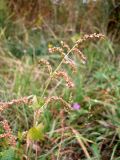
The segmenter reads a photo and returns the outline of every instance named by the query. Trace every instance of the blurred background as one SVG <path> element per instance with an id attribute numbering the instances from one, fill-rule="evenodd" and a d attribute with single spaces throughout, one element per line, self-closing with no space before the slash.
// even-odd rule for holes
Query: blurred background
<path id="1" fill-rule="evenodd" d="M 21 57 L 24 54 L 34 55 L 46 54 L 46 47 L 51 43 L 55 43 L 58 41 L 63 40 L 68 41 L 72 40 L 73 41 L 77 39 L 80 35 L 84 34 L 88 34 L 96 32 L 97 33 L 102 33 L 108 36 L 113 43 L 118 44 L 120 40 L 120 0 L 44 0 L 8 0 L 0 0 L 0 33 L 1 45 L 5 47 L 11 53 L 17 57 Z"/>

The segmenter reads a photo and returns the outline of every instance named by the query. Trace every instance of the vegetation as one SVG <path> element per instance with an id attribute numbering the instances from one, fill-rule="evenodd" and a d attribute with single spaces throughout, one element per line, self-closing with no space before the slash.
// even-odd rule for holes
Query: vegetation
<path id="1" fill-rule="evenodd" d="M 48 0 L 45 2 L 41 0 L 34 1 L 30 0 L 29 3 L 25 0 L 18 1 L 12 0 L 8 1 L 1 0 L 0 3 L 0 159 L 3 160 L 120 160 L 120 153 L 119 149 L 120 145 L 120 79 L 119 73 L 120 69 L 119 42 L 120 35 L 119 28 L 120 18 L 117 11 L 113 12 L 114 8 L 120 7 L 117 1 L 105 1 L 99 0 L 83 3 L 83 1 L 73 0 L 66 1 Z M 111 17 L 112 12 L 114 14 L 115 22 Z"/>

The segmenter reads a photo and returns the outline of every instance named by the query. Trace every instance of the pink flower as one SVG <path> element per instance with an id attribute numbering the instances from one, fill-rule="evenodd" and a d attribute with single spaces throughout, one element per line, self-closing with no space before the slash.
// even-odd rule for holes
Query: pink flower
<path id="1" fill-rule="evenodd" d="M 79 110 L 81 106 L 79 105 L 81 104 L 76 103 L 75 102 L 72 106 L 73 109 L 78 110 Z"/>

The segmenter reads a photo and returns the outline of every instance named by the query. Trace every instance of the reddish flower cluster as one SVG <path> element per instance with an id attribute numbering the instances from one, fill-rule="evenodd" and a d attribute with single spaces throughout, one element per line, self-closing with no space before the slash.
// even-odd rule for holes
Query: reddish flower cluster
<path id="1" fill-rule="evenodd" d="M 56 77 L 61 77 L 65 79 L 63 80 L 65 80 L 67 84 L 66 84 L 69 88 L 73 88 L 74 86 L 74 84 L 68 76 L 66 72 L 62 71 L 58 71 L 57 73 L 56 71 L 56 75 L 55 73 Z"/>
<path id="2" fill-rule="evenodd" d="M 28 96 L 30 97 L 24 97 L 19 99 L 15 99 L 9 102 L 0 102 L 0 112 L 1 112 L 10 107 L 14 105 L 27 104 L 33 103 L 32 102 L 32 96 Z M 1 133 L 0 138 L 8 138 L 9 144 L 13 145 L 14 147 L 16 144 L 15 138 L 12 134 L 12 131 L 7 121 L 8 120 L 6 120 L 3 118 L 1 118 L 0 123 L 5 131 L 6 132 L 2 134 Z"/>
<path id="3" fill-rule="evenodd" d="M 31 102 L 31 98 L 33 97 L 30 96 L 28 97 L 23 97 L 19 99 L 15 99 L 9 102 L 0 102 L 0 112 L 1 112 L 10 107 L 14 105 L 28 104 L 32 103 Z"/>
<path id="4" fill-rule="evenodd" d="M 8 138 L 9 144 L 12 144 L 10 145 L 15 146 L 16 145 L 16 141 L 14 136 L 12 134 L 11 128 L 10 127 L 7 121 L 8 120 L 4 120 L 0 122 L 2 125 L 5 131 L 6 132 L 2 134 L 1 133 L 0 138 L 6 138 L 4 137 Z"/>

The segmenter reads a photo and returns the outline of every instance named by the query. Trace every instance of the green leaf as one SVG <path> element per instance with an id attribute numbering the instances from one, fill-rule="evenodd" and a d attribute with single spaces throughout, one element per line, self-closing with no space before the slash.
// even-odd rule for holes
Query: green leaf
<path id="1" fill-rule="evenodd" d="M 98 145 L 94 143 L 93 145 L 92 143 L 92 148 L 94 156 L 99 159 L 100 159 L 100 153 L 99 146 Z"/>
<path id="2" fill-rule="evenodd" d="M 39 98 L 38 102 L 39 100 L 39 105 L 40 107 L 44 105 L 45 101 L 43 98 Z"/>
<path id="3" fill-rule="evenodd" d="M 11 149 L 6 150 L 1 153 L 2 155 L 2 157 L 0 159 L 3 160 L 15 160 L 15 152 L 13 148 L 9 148 Z"/>
<path id="4" fill-rule="evenodd" d="M 80 35 L 79 34 L 75 34 L 75 35 L 71 37 L 72 42 L 74 42 L 75 43 L 79 38 L 80 40 Z"/>
<path id="5" fill-rule="evenodd" d="M 22 132 L 18 131 L 18 138 L 21 142 L 23 138 Z"/>
<path id="6" fill-rule="evenodd" d="M 44 99 L 40 98 L 38 98 L 35 94 L 32 100 L 33 101 L 32 105 L 29 106 L 34 110 L 35 110 L 41 107 L 44 103 Z"/>
<path id="7" fill-rule="evenodd" d="M 38 100 L 36 95 L 35 95 L 32 100 L 33 101 L 32 105 L 29 106 L 34 109 L 34 110 L 40 107 L 39 106 Z"/>
<path id="8" fill-rule="evenodd" d="M 42 123 L 41 123 L 37 126 L 33 127 L 28 131 L 27 136 L 28 139 L 37 141 L 38 140 L 43 140 L 44 138 L 44 127 Z"/>

